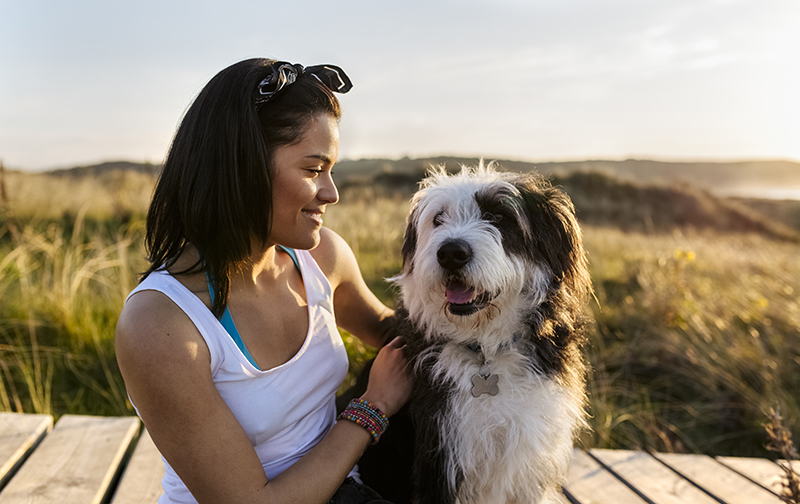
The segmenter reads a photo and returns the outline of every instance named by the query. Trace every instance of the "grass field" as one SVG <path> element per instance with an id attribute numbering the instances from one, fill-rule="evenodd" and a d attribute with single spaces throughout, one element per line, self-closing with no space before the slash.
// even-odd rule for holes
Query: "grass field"
<path id="1" fill-rule="evenodd" d="M 762 424 L 770 407 L 780 404 L 791 426 L 800 418 L 800 274 L 800 245 L 770 240 L 754 234 L 719 234 L 711 231 L 658 234 L 625 233 L 611 227 L 584 227 L 584 235 L 596 296 L 588 308 L 594 318 L 587 355 L 592 367 L 589 385 L 593 432 L 583 441 L 589 446 L 615 448 L 648 447 L 663 451 L 764 455 L 765 436 Z M 361 266 L 373 290 L 391 304 L 393 292 L 380 280 L 399 272 L 403 225 L 407 206 L 404 201 L 369 198 L 331 208 L 327 224 L 344 236 L 358 254 Z"/>
<path id="2" fill-rule="evenodd" d="M 667 232 L 624 232 L 614 226 L 584 225 L 584 234 L 596 296 L 587 309 L 594 319 L 586 354 L 592 366 L 588 382 L 593 429 L 583 440 L 587 446 L 738 455 L 767 456 L 764 426 L 769 408 L 778 405 L 797 440 L 800 409 L 800 245 L 756 234 L 678 229 Z M 119 180 L 116 191 L 128 199 L 108 198 L 107 185 L 81 181 L 84 197 L 75 197 L 77 190 L 61 186 L 49 190 L 64 195 L 62 203 L 54 195 L 45 206 L 45 197 L 19 181 L 4 203 L 0 224 L 0 411 L 25 411 L 47 413 L 132 414 L 113 354 L 114 325 L 123 302 L 145 264 L 142 245 L 144 203 L 149 187 L 137 179 Z M 398 273 L 407 202 L 406 198 L 350 193 L 326 214 L 326 224 L 344 236 L 355 251 L 369 286 L 391 306 L 394 293 L 383 279 Z M 345 333 L 354 370 L 372 353 Z"/>

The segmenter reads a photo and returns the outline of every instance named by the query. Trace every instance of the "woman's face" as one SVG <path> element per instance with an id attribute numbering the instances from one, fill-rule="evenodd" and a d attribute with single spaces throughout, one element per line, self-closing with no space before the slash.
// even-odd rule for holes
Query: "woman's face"
<path id="1" fill-rule="evenodd" d="M 273 194 L 273 216 L 271 232 L 269 238 L 270 244 L 278 244 L 297 249 L 311 249 L 319 245 L 319 232 L 322 225 L 322 216 L 328 204 L 335 204 L 338 200 L 338 191 L 332 179 L 332 168 L 338 157 L 339 134 L 337 121 L 327 113 L 321 113 L 310 121 L 299 141 L 289 145 L 278 147 L 273 156 L 272 170 Z"/>

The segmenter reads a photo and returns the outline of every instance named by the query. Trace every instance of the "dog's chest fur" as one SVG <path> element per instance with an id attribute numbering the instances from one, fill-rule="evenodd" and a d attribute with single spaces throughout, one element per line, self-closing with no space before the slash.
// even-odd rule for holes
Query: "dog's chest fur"
<path id="1" fill-rule="evenodd" d="M 419 350 L 414 360 L 419 381 L 411 411 L 416 423 L 435 427 L 438 433 L 433 440 L 439 447 L 427 446 L 430 452 L 439 451 L 443 459 L 444 475 L 460 504 L 479 503 L 485 504 L 523 502 L 546 502 L 555 489 L 551 482 L 558 481 L 566 469 L 563 453 L 571 449 L 573 430 L 582 422 L 583 411 L 574 391 L 541 374 L 535 347 L 527 340 L 511 340 L 500 347 L 486 352 L 462 344 L 442 343 L 409 350 Z M 473 378 L 482 372 L 498 376 L 498 394 L 473 396 Z"/>

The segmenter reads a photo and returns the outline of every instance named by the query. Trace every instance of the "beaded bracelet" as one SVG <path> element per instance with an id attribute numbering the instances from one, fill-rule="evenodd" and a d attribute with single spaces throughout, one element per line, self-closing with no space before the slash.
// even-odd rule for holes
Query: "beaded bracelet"
<path id="1" fill-rule="evenodd" d="M 362 399 L 352 399 L 348 405 L 338 418 L 347 420 L 355 423 L 364 428 L 372 435 L 373 439 L 372 444 L 376 444 L 389 425 L 388 419 L 384 413 L 373 404 L 366 400 Z"/>

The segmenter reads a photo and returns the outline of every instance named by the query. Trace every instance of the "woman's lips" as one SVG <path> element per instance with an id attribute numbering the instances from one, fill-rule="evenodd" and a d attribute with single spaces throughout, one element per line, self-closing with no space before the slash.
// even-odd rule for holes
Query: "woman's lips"
<path id="1" fill-rule="evenodd" d="M 303 210 L 303 213 L 310 218 L 316 222 L 320 224 L 324 223 L 322 218 L 323 212 L 318 210 Z"/>

